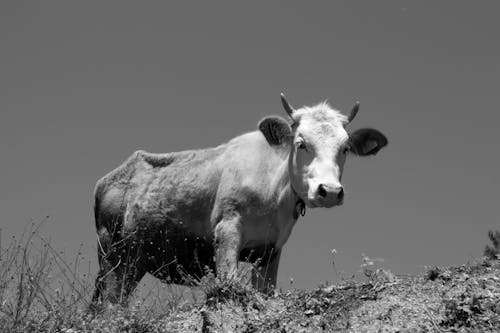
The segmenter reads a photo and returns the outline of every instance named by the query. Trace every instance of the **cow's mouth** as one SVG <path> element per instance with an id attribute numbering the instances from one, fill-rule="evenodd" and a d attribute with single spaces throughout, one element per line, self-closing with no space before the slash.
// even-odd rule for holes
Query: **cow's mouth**
<path id="1" fill-rule="evenodd" d="M 330 208 L 336 206 L 341 206 L 343 203 L 343 199 L 339 200 L 327 200 L 319 199 L 315 199 L 313 200 L 308 200 L 306 201 L 306 205 L 310 208 Z"/>

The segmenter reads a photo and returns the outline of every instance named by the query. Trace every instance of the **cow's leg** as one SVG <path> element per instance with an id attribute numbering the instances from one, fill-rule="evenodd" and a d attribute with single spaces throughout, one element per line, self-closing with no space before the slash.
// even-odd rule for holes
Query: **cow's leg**
<path id="1" fill-rule="evenodd" d="M 90 309 L 95 311 L 104 300 L 107 287 L 106 280 L 107 274 L 110 270 L 112 266 L 109 260 L 109 252 L 111 248 L 111 244 L 112 240 L 110 235 L 106 228 L 102 228 L 98 230 L 97 234 L 98 239 L 97 244 L 98 260 L 99 270 L 95 282 L 95 289 L 92 298 Z"/>
<path id="2" fill-rule="evenodd" d="M 92 310 L 96 310 L 100 303 L 102 303 L 103 299 L 103 294 L 105 290 L 106 286 L 103 278 L 105 273 L 105 270 L 103 266 L 102 260 L 102 256 L 100 254 L 98 257 L 99 266 L 99 270 L 95 281 L 95 287 L 91 302 L 90 309 Z"/>
<path id="3" fill-rule="evenodd" d="M 146 272 L 144 268 L 144 260 L 142 251 L 143 249 L 142 244 L 138 244 L 131 239 L 128 239 L 123 246 L 118 257 L 119 262 L 113 269 L 112 273 L 113 285 L 112 290 L 109 295 L 111 302 L 124 305 L 128 304 L 128 299 L 130 295 L 135 289 L 137 285 Z"/>
<path id="4" fill-rule="evenodd" d="M 231 279 L 236 277 L 240 249 L 242 238 L 242 231 L 240 217 L 238 215 L 225 218 L 220 222 L 217 225 L 215 229 L 215 242 L 216 252 L 215 256 L 216 266 L 216 272 L 219 277 Z"/>
<path id="5" fill-rule="evenodd" d="M 99 270 L 95 285 L 95 290 L 93 295 L 91 308 L 96 308 L 104 302 L 126 304 L 128 297 L 135 288 L 145 273 L 138 264 L 140 258 L 138 254 L 139 249 L 122 240 L 118 240 L 114 245 L 107 232 L 104 231 L 99 234 L 98 248 Z"/>
<path id="6" fill-rule="evenodd" d="M 109 250 L 105 251 L 106 270 L 103 277 L 106 288 L 106 292 L 103 298 L 107 301 L 114 304 L 119 303 L 125 306 L 128 302 L 128 298 L 135 288 L 146 272 L 142 264 L 144 259 L 142 255 L 143 246 L 143 242 L 137 242 L 136 236 L 135 211 L 130 209 L 128 207 L 124 216 L 124 224 L 123 228 L 117 237 L 113 237 L 112 243 L 109 246 Z M 136 209 L 136 206 L 131 207 Z"/>
<path id="7" fill-rule="evenodd" d="M 127 263 L 126 259 L 120 257 L 120 261 L 113 266 L 110 263 L 106 264 L 106 270 L 101 278 L 104 285 L 105 289 L 101 296 L 103 300 L 113 304 L 118 304 L 127 305 L 129 296 L 135 289 L 139 282 L 145 274 L 145 272 L 139 269 L 129 262 Z"/>
<path id="8" fill-rule="evenodd" d="M 262 263 L 257 272 L 253 277 L 253 286 L 258 290 L 264 293 L 268 294 L 272 292 L 276 286 L 279 265 L 281 253 L 281 250 L 275 250 L 275 253 L 271 253 L 271 257 L 267 263 Z"/>

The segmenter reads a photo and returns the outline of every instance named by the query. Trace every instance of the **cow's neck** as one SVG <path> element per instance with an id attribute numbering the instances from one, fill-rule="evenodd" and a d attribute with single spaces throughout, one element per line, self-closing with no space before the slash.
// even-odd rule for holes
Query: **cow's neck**
<path id="1" fill-rule="evenodd" d="M 288 166 L 288 157 L 284 160 L 282 160 L 281 164 L 276 166 L 275 180 L 276 182 L 272 188 L 277 190 L 278 200 L 278 209 L 276 218 L 276 225 L 279 230 L 278 237 L 275 241 L 276 248 L 281 248 L 287 241 L 297 220 L 300 215 L 300 210 L 297 210 L 297 206 L 301 207 L 301 205 L 296 204 L 301 200 L 292 186 Z"/>
<path id="2" fill-rule="evenodd" d="M 279 168 L 277 168 L 278 172 L 278 180 L 280 195 L 280 202 L 286 205 L 290 212 L 291 217 L 293 217 L 293 220 L 297 220 L 300 216 L 304 216 L 306 211 L 306 206 L 304 202 L 300 197 L 297 192 L 293 187 L 291 179 L 291 173 L 289 169 L 291 165 L 290 160 L 290 156 L 289 154 L 285 160 Z"/>

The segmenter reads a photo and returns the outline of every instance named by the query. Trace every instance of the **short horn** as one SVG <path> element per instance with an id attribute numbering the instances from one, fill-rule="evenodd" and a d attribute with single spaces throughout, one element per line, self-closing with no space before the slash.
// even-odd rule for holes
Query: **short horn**
<path id="1" fill-rule="evenodd" d="M 359 110 L 360 103 L 358 102 L 357 101 L 351 110 L 349 114 L 347 119 L 349 124 L 353 119 L 354 119 L 357 114 Z"/>
<path id="2" fill-rule="evenodd" d="M 282 104 L 285 110 L 290 117 L 293 118 L 293 114 L 295 110 L 294 109 L 289 103 L 286 99 L 284 94 L 282 92 L 280 95 Z"/>

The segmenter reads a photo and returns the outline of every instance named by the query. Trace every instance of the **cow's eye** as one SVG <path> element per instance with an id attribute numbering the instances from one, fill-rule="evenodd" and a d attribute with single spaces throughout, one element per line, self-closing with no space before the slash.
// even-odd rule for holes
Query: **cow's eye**
<path id="1" fill-rule="evenodd" d="M 297 145 L 298 149 L 302 149 L 307 150 L 306 145 L 304 141 L 301 140 L 297 142 Z"/>
<path id="2" fill-rule="evenodd" d="M 347 154 L 349 150 L 349 148 L 348 147 L 344 147 L 342 150 L 343 154 Z"/>

